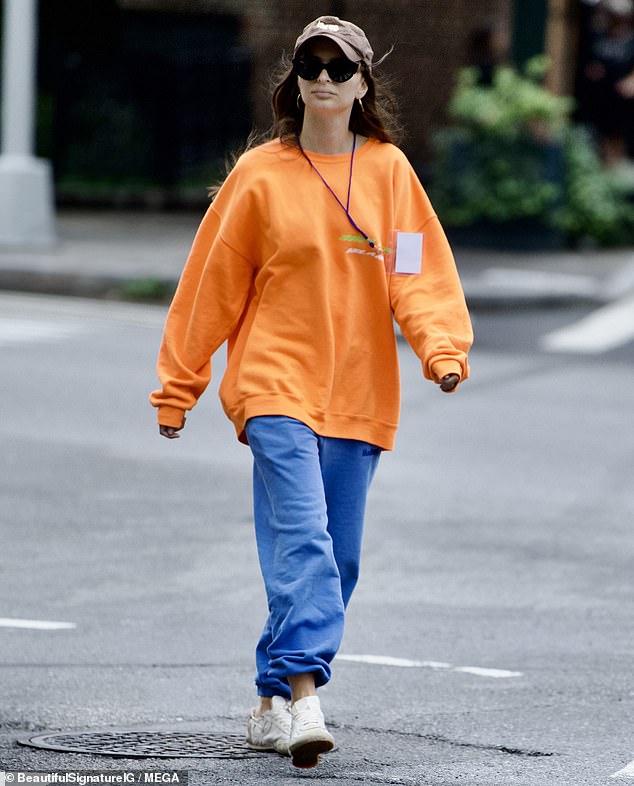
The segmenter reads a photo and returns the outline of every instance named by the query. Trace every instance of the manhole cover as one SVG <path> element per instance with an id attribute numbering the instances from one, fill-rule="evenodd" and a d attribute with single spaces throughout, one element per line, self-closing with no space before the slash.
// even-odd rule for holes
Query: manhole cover
<path id="1" fill-rule="evenodd" d="M 180 757 L 203 758 L 253 758 L 266 755 L 247 746 L 243 735 L 202 732 L 157 731 L 146 730 L 142 731 L 108 732 L 58 733 L 35 736 L 17 741 L 22 745 L 58 751 L 104 755 L 126 758 L 175 758 Z"/>

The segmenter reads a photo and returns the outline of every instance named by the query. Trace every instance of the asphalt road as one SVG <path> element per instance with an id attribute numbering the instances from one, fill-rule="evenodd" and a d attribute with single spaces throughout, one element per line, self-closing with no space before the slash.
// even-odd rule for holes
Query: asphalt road
<path id="1" fill-rule="evenodd" d="M 252 652 L 266 612 L 250 518 L 250 456 L 225 419 L 214 391 L 225 362 L 217 356 L 216 377 L 177 442 L 159 438 L 146 396 L 155 383 L 154 366 L 163 317 L 162 308 L 1 293 L 0 298 L 0 617 L 0 770 L 184 769 L 194 784 L 291 784 L 302 778 L 333 784 L 585 786 L 629 782 L 611 777 L 634 760 L 633 626 L 634 588 L 632 391 L 634 384 L 632 344 L 597 354 L 545 352 L 541 337 L 586 315 L 587 309 L 477 314 L 471 378 L 455 395 L 444 395 L 421 377 L 420 364 L 406 345 L 401 345 L 403 410 L 396 450 L 383 454 L 369 501 L 362 576 L 349 610 L 346 635 L 331 683 L 322 690 L 322 705 L 339 747 L 317 769 L 301 773 L 276 754 L 249 759 L 123 759 L 21 747 L 16 740 L 44 732 L 132 726 L 240 733 L 254 698 Z M 56 629 L 17 627 L 17 620 L 69 622 L 76 627 Z"/>

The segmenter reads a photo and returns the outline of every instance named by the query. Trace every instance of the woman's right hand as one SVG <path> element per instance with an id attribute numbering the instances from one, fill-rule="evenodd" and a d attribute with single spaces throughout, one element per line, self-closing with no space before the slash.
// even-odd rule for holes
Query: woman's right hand
<path id="1" fill-rule="evenodd" d="M 159 425 L 159 431 L 160 435 L 169 439 L 176 439 L 181 437 L 177 432 L 183 429 L 185 424 L 185 418 L 181 427 L 174 427 L 162 425 Z"/>

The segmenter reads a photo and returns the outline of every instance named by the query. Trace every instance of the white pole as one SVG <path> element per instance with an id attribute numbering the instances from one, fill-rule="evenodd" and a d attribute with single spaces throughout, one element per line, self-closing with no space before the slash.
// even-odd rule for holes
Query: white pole
<path id="1" fill-rule="evenodd" d="M 3 94 L 2 152 L 6 154 L 25 155 L 32 155 L 34 71 L 35 63 L 34 34 L 36 22 L 35 17 L 35 0 L 8 0 L 5 4 L 2 96 Z"/>
<path id="2" fill-rule="evenodd" d="M 54 239 L 54 216 L 52 175 L 48 162 L 34 157 L 34 111 L 36 87 L 35 72 L 37 36 L 36 27 L 37 0 L 4 0 L 3 43 L 2 114 L 0 169 L 0 244 L 25 245 L 50 244 Z"/>

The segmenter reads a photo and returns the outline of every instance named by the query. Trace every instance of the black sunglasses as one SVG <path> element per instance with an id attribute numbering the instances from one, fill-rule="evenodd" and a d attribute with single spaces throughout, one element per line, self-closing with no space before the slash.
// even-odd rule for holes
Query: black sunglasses
<path id="1" fill-rule="evenodd" d="M 308 81 L 312 81 L 316 80 L 325 68 L 331 80 L 335 82 L 340 83 L 347 81 L 353 77 L 357 72 L 360 64 L 352 61 L 344 57 L 336 58 L 325 63 L 315 56 L 309 55 L 305 55 L 292 60 L 294 72 L 301 78 Z"/>

